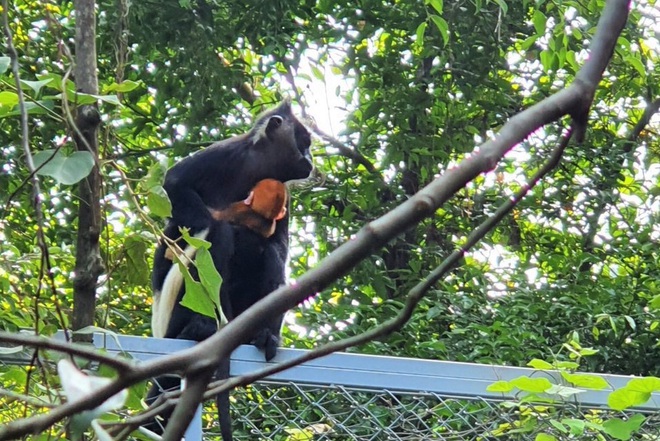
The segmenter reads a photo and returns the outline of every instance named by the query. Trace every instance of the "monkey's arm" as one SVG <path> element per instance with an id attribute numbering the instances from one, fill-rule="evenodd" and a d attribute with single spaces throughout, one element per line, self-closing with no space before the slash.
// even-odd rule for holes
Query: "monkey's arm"
<path id="1" fill-rule="evenodd" d="M 212 220 L 211 214 L 207 208 L 208 202 L 204 200 L 202 189 L 209 185 L 205 178 L 208 174 L 207 168 L 210 166 L 204 162 L 204 157 L 209 155 L 196 154 L 177 163 L 167 172 L 163 186 L 167 193 L 172 205 L 172 219 L 178 226 L 190 228 L 191 233 L 196 233 L 210 227 Z"/>
<path id="2" fill-rule="evenodd" d="M 265 238 L 272 236 L 275 231 L 276 225 L 276 220 L 267 219 L 256 212 L 247 204 L 248 200 L 244 201 L 238 202 L 232 204 L 226 209 L 222 210 L 210 209 L 211 214 L 213 219 L 217 221 L 226 221 L 236 225 L 244 226 L 250 229 Z"/>

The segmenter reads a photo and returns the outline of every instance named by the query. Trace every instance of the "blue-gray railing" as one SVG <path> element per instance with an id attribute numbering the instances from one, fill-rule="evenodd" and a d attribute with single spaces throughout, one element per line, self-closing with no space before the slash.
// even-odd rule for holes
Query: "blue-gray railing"
<path id="1" fill-rule="evenodd" d="M 295 383 L 322 386 L 340 386 L 365 390 L 384 390 L 403 393 L 430 393 L 450 397 L 493 399 L 498 400 L 515 398 L 515 393 L 489 392 L 486 387 L 499 380 L 511 380 L 521 376 L 545 377 L 557 384 L 563 384 L 561 374 L 553 371 L 539 371 L 535 369 L 442 361 L 342 353 L 336 353 L 300 365 L 267 378 L 271 382 Z M 136 360 L 149 360 L 179 351 L 192 346 L 194 342 L 179 340 L 150 338 L 97 333 L 94 337 L 94 345 L 111 353 L 127 352 Z M 280 349 L 276 358 L 268 363 L 264 361 L 263 354 L 251 346 L 240 346 L 231 356 L 231 375 L 235 376 L 253 372 L 265 366 L 297 357 L 306 351 L 294 349 Z M 570 402 L 590 407 L 606 406 L 608 396 L 611 391 L 625 386 L 632 377 L 619 375 L 599 375 L 611 386 L 605 390 L 589 390 L 574 395 Z M 186 434 L 187 441 L 202 440 L 201 407 Z M 650 400 L 637 409 L 651 411 L 660 410 L 660 394 L 654 393 Z"/>

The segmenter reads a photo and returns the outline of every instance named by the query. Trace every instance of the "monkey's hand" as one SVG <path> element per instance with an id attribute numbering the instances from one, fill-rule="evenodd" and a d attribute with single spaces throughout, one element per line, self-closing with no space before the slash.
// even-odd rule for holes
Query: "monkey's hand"
<path id="1" fill-rule="evenodd" d="M 171 247 L 167 247 L 164 254 L 164 257 L 169 260 L 173 262 L 175 254 Z"/>
<path id="2" fill-rule="evenodd" d="M 273 334 L 271 330 L 266 327 L 258 332 L 252 343 L 256 348 L 264 352 L 266 361 L 270 361 L 276 355 L 279 344 L 279 336 Z"/>

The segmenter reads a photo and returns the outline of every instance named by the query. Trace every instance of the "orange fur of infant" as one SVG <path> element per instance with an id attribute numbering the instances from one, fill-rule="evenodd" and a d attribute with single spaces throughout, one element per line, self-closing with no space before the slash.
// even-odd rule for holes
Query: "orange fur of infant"
<path id="1" fill-rule="evenodd" d="M 236 225 L 241 225 L 250 229 L 260 235 L 267 238 L 275 233 L 276 222 L 286 216 L 286 210 L 288 195 L 285 184 L 274 179 L 263 179 L 256 184 L 246 199 L 232 204 L 223 210 L 210 210 L 214 220 L 223 220 Z M 168 247 L 165 251 L 165 259 L 174 260 L 174 252 Z"/>
<path id="2" fill-rule="evenodd" d="M 282 182 L 272 179 L 265 179 L 258 182 L 244 201 L 240 201 L 232 204 L 227 208 L 222 210 L 213 210 L 212 215 L 215 220 L 224 220 L 234 224 L 244 226 L 252 230 L 266 238 L 270 237 L 275 231 L 277 221 L 282 219 L 286 216 L 288 195 L 286 187 Z"/>
<path id="3" fill-rule="evenodd" d="M 221 210 L 210 209 L 212 216 L 215 220 L 223 220 L 238 225 L 244 226 L 267 238 L 274 234 L 277 221 L 285 217 L 287 210 L 288 193 L 285 184 L 273 179 L 265 179 L 258 182 L 245 200 L 233 203 L 225 209 Z M 165 252 L 165 259 L 174 260 L 174 252 L 168 247 Z"/>

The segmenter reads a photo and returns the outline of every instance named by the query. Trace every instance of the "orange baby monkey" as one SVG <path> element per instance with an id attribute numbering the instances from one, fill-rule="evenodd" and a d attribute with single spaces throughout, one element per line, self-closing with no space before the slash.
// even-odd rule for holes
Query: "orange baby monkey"
<path id="1" fill-rule="evenodd" d="M 254 186 L 249 195 L 245 200 L 233 203 L 227 208 L 220 210 L 210 210 L 213 218 L 219 221 L 223 220 L 235 225 L 243 226 L 248 228 L 265 238 L 272 236 L 276 228 L 276 222 L 284 218 L 287 212 L 288 193 L 285 184 L 273 179 L 265 179 L 260 181 Z M 170 247 L 165 252 L 165 259 L 174 260 L 174 253 Z"/>
<path id="2" fill-rule="evenodd" d="M 272 236 L 275 231 L 277 221 L 282 219 L 286 216 L 288 195 L 286 187 L 282 182 L 272 179 L 265 179 L 258 182 L 245 200 L 233 203 L 228 208 L 221 210 L 213 210 L 212 215 L 215 220 L 224 220 L 234 224 L 247 227 L 265 238 Z"/>

